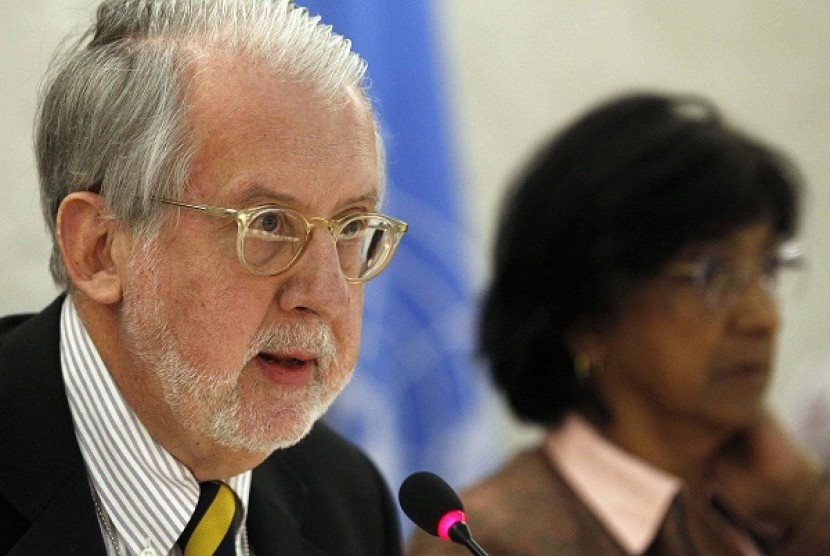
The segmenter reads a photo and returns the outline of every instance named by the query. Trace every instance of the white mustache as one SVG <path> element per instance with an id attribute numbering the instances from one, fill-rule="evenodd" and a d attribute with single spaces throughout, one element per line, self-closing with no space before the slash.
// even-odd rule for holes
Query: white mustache
<path id="1" fill-rule="evenodd" d="M 274 353 L 288 352 L 296 350 L 314 353 L 317 360 L 318 367 L 326 369 L 337 356 L 337 349 L 333 334 L 329 325 L 323 322 L 311 324 L 310 323 L 286 321 L 268 327 L 257 332 L 256 336 L 252 339 L 250 347 L 245 359 L 246 363 L 263 351 Z"/>

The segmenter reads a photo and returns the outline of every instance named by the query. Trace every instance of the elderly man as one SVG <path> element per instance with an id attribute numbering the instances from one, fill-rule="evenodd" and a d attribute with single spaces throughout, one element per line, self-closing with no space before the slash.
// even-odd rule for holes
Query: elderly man
<path id="1" fill-rule="evenodd" d="M 0 554 L 260 554 L 399 554 L 398 522 L 386 485 L 368 458 L 317 421 L 351 377 L 358 352 L 364 283 L 384 270 L 407 225 L 377 212 L 382 192 L 383 157 L 377 127 L 363 87 L 364 64 L 344 40 L 287 0 L 106 0 L 98 7 L 96 23 L 78 43 L 56 58 L 47 79 L 36 133 L 43 208 L 55 242 L 51 267 L 56 282 L 68 291 L 39 315 L 6 317 L 0 328 Z"/>

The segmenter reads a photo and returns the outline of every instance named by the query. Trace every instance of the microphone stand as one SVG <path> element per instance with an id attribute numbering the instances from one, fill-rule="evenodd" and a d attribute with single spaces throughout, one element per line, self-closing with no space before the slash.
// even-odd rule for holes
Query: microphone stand
<path id="1" fill-rule="evenodd" d="M 459 521 L 450 527 L 448 532 L 450 539 L 457 543 L 464 545 L 474 556 L 488 556 L 487 552 L 473 539 L 469 528 L 465 522 Z"/>

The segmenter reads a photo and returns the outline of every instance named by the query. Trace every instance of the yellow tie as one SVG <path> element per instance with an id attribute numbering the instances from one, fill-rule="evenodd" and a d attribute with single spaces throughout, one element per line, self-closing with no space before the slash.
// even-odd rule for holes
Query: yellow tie
<path id="1" fill-rule="evenodd" d="M 232 490 L 224 483 L 217 481 L 200 483 L 200 494 L 194 514 L 178 541 L 178 545 L 182 548 L 184 556 L 235 556 L 235 535 L 241 520 L 241 504 Z"/>

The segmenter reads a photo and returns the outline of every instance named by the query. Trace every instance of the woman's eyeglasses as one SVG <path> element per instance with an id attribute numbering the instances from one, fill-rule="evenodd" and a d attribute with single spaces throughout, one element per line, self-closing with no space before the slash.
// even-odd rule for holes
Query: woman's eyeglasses
<path id="1" fill-rule="evenodd" d="M 716 255 L 706 256 L 695 260 L 677 261 L 668 264 L 664 274 L 670 277 L 687 281 L 698 288 L 710 309 L 728 308 L 752 282 L 758 278 L 766 291 L 773 292 L 780 290 L 780 284 L 784 282 L 789 285 L 798 283 L 804 264 L 804 250 L 796 241 L 783 244 L 760 257 L 737 265 L 734 260 Z"/>

